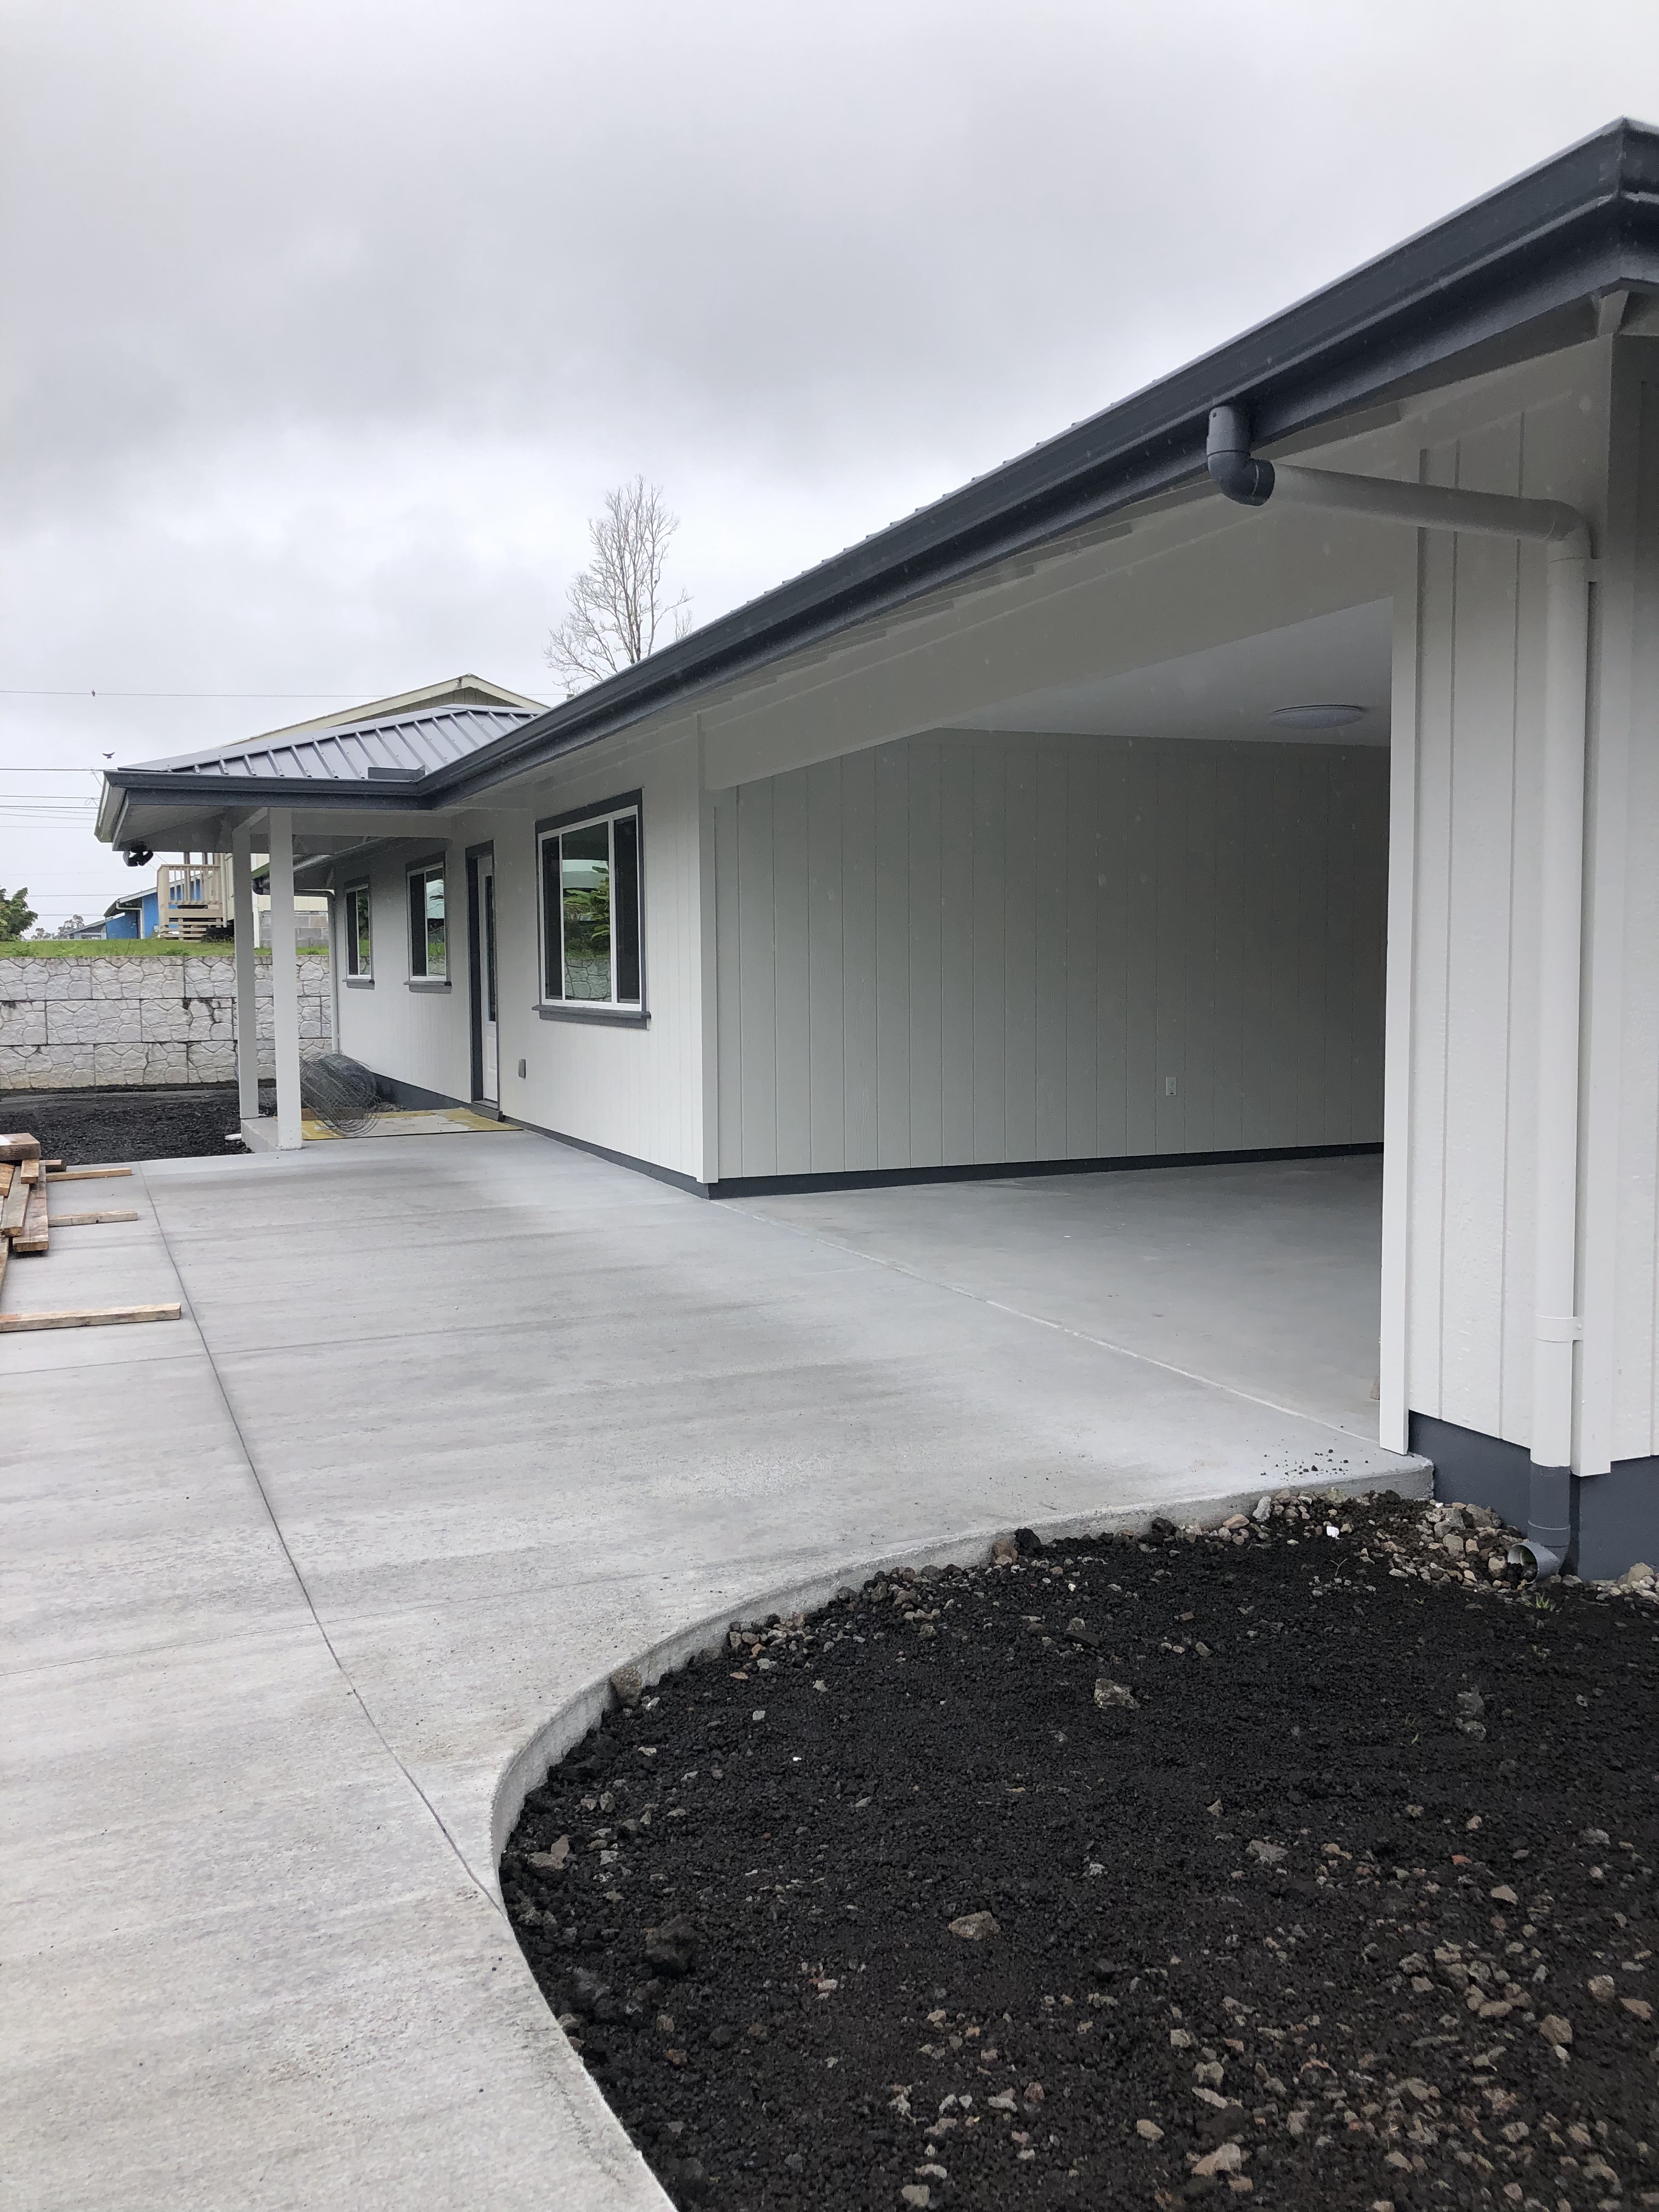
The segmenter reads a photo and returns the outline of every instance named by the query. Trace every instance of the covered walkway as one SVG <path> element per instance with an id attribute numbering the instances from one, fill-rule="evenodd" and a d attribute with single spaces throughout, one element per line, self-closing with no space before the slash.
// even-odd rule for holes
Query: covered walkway
<path id="1" fill-rule="evenodd" d="M 709 1204 L 529 1134 L 493 1132 L 147 1166 L 129 1184 L 139 1222 L 69 1232 L 9 1273 L 9 1307 L 183 1299 L 179 1324 L 11 1336 L 0 1342 L 9 1433 L 4 1806 L 8 2011 L 1 2081 L 9 2201 L 26 2207 L 608 2208 L 663 2202 L 565 2046 L 519 1957 L 494 1895 L 490 1800 L 513 1753 L 582 1687 L 684 1624 L 886 1556 L 939 1554 L 1013 1525 L 1214 1509 L 1288 1480 L 1427 1487 L 1426 1474 L 1364 1437 L 1376 1324 L 1374 1163 L 1348 1160 Z"/>

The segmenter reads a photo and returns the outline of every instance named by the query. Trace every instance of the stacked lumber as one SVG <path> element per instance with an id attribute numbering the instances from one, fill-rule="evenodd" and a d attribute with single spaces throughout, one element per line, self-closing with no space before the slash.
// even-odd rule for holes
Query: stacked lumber
<path id="1" fill-rule="evenodd" d="M 27 1133 L 0 1134 L 0 1286 L 3 1286 L 9 1261 L 15 1256 L 44 1256 L 49 1250 L 51 1230 L 140 1218 L 136 1210 L 109 1210 L 51 1215 L 47 1193 L 52 1183 L 131 1176 L 131 1168 L 116 1166 L 66 1168 L 60 1159 L 42 1159 L 39 1139 Z M 0 1333 L 179 1319 L 180 1305 L 174 1304 L 14 1312 L 0 1310 Z"/>

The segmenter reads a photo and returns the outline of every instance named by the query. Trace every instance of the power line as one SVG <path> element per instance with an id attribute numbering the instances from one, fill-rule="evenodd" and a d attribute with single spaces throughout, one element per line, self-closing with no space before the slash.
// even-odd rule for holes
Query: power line
<path id="1" fill-rule="evenodd" d="M 230 701 L 325 701 L 360 697 L 360 689 L 307 693 L 270 693 L 256 691 L 157 690 L 120 690 L 90 688 L 33 688 L 0 687 L 0 696 L 11 697 L 32 696 L 40 697 L 138 699 L 191 699 Z"/>
<path id="2" fill-rule="evenodd" d="M 277 693 L 225 691 L 116 690 L 91 688 L 30 688 L 0 687 L 0 696 L 48 696 L 76 698 L 250 700 L 329 700 L 357 696 L 356 690 L 297 693 Z"/>

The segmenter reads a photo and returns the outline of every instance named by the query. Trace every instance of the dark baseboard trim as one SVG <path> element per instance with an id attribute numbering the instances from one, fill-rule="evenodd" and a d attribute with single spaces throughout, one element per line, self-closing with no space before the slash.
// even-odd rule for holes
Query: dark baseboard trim
<path id="1" fill-rule="evenodd" d="M 839 1190 L 1201 1166 L 1237 1164 L 1380 1154 L 1383 1148 L 1380 1142 L 1352 1144 L 1057 1159 L 723 1178 L 708 1186 L 695 1186 L 714 1199 L 811 1194 Z"/>
<path id="2" fill-rule="evenodd" d="M 684 1193 L 703 1199 L 711 1195 L 710 1187 L 688 1176 L 651 1161 L 529 1121 L 518 1115 L 503 1115 L 502 1118 L 533 1133 L 665 1183 Z"/>
<path id="3" fill-rule="evenodd" d="M 468 1109 L 472 1102 L 459 1097 L 441 1093 L 375 1072 L 375 1080 L 381 1095 L 396 1108 L 404 1110 L 437 1110 L 459 1108 Z"/>

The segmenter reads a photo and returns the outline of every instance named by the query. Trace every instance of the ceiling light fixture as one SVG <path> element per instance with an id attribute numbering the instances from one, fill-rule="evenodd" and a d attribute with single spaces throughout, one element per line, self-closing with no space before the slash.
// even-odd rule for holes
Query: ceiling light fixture
<path id="1" fill-rule="evenodd" d="M 1276 725 L 1304 729 L 1332 729 L 1347 726 L 1364 718 L 1368 710 L 1361 705 L 1348 703 L 1310 703 L 1287 706 L 1273 711 L 1269 718 Z"/>

